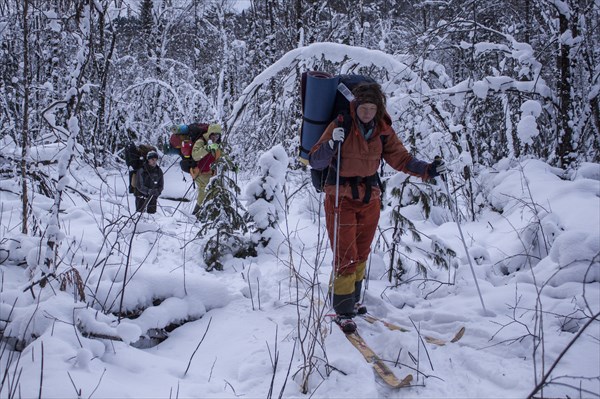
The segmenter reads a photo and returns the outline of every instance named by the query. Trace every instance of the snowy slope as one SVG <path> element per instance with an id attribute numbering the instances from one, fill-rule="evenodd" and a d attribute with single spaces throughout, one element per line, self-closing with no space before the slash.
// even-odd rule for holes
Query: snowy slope
<path id="1" fill-rule="evenodd" d="M 286 219 L 280 222 L 282 236 L 255 258 L 226 260 L 224 272 L 205 272 L 193 217 L 189 216 L 195 194 L 176 165 L 167 171 L 165 191 L 157 215 L 130 218 L 134 198 L 126 192 L 125 171 L 102 170 L 104 181 L 85 165 L 72 173 L 77 186 L 88 194 L 89 203 L 72 193 L 63 203 L 62 226 L 65 233 L 60 270 L 77 269 L 85 286 L 85 303 L 73 283 L 60 292 L 58 283 L 26 290 L 30 283 L 21 262 L 34 262 L 40 241 L 17 235 L 20 207 L 18 196 L 2 190 L 2 248 L 11 254 L 0 266 L 1 282 L 0 318 L 5 332 L 0 368 L 10 376 L 0 392 L 0 396 L 59 398 L 72 397 L 112 398 L 195 397 L 346 397 L 350 398 L 463 397 L 526 397 L 573 339 L 577 338 L 549 377 L 557 382 L 544 390 L 544 396 L 594 397 L 600 394 L 600 322 L 585 323 L 600 310 L 600 164 L 586 164 L 567 180 L 546 164 L 532 160 L 520 164 L 505 162 L 480 178 L 497 211 L 485 211 L 477 221 L 462 224 L 488 314 L 484 313 L 454 221 L 431 222 L 409 207 L 406 211 L 424 234 L 440 237 L 458 253 L 457 269 L 445 270 L 429 267 L 427 282 L 420 278 L 394 288 L 385 278 L 389 258 L 376 247 L 369 265 L 370 275 L 364 301 L 370 312 L 412 330 L 404 333 L 358 320 L 360 334 L 400 377 L 412 372 L 414 386 L 398 390 L 387 388 L 326 315 L 332 311 L 323 304 L 332 256 L 323 237 L 324 221 L 311 212 L 317 200 L 307 187 L 291 201 Z M 439 346 L 424 343 L 416 331 L 449 340 L 462 325 L 467 330 L 460 342 Z M 38 194 L 33 199 L 36 216 L 44 220 L 50 200 Z M 543 225 L 549 247 L 531 244 L 538 224 Z M 169 336 L 156 346 L 150 337 L 140 341 L 138 337 L 153 329 Z M 15 339 L 24 335 L 26 344 L 21 353 L 9 351 Z M 124 319 L 100 309 L 131 312 Z M 193 201 L 185 204 L 166 199 L 185 196 Z M 530 267 L 523 254 L 538 258 Z M 164 157 L 165 170 L 175 159 Z M 2 182 L 2 188 L 9 189 L 17 183 Z M 533 216 L 532 204 L 544 209 Z M 390 215 L 384 210 L 381 222 Z"/>

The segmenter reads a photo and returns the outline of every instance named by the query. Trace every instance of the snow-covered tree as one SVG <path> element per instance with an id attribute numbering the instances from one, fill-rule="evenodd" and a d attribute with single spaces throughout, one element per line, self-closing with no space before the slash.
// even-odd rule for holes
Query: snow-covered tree
<path id="1" fill-rule="evenodd" d="M 265 153 L 258 159 L 259 175 L 245 187 L 246 208 L 250 218 L 253 222 L 257 235 L 256 241 L 264 247 L 268 245 L 273 237 L 277 232 L 276 227 L 283 212 L 285 212 L 285 201 L 283 191 L 287 169 L 289 164 L 289 160 L 285 150 L 280 144 Z"/>
<path id="2" fill-rule="evenodd" d="M 203 255 L 207 270 L 223 270 L 223 265 L 221 261 L 224 256 L 231 255 L 238 257 L 245 257 L 255 254 L 254 245 L 245 235 L 248 231 L 246 218 L 244 216 L 244 209 L 239 199 L 240 189 L 232 176 L 237 168 L 228 156 L 222 156 L 212 165 L 216 173 L 210 181 L 206 188 L 207 193 L 200 210 L 197 214 L 198 220 L 201 226 L 197 236 L 205 239 Z"/>

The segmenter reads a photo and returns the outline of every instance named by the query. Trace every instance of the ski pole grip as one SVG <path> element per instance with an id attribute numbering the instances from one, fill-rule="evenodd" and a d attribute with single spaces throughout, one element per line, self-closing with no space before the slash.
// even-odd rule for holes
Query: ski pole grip
<path id="1" fill-rule="evenodd" d="M 336 119 L 337 123 L 337 127 L 342 127 L 343 129 L 344 118 L 342 114 L 338 114 L 337 118 Z M 340 148 L 341 148 L 342 142 L 338 142 L 338 153 Z M 344 130 L 344 134 L 347 134 L 346 130 L 345 132 Z"/>

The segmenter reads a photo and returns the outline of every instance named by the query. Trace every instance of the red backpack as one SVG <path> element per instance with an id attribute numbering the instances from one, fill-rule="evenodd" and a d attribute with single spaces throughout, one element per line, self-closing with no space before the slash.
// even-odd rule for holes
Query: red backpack
<path id="1" fill-rule="evenodd" d="M 180 167 L 184 172 L 189 173 L 191 168 L 197 166 L 197 162 L 191 157 L 193 146 L 198 139 L 202 139 L 202 137 L 208 130 L 209 124 L 203 123 L 193 123 L 188 125 L 184 124 L 175 126 L 169 140 L 169 153 L 175 153 L 181 156 Z"/>

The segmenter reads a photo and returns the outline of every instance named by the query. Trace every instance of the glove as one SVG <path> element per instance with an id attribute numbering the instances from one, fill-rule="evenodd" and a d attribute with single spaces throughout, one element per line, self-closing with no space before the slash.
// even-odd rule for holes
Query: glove
<path id="1" fill-rule="evenodd" d="M 219 144 L 217 143 L 212 143 L 207 145 L 207 150 L 212 152 L 216 152 L 219 148 Z"/>
<path id="2" fill-rule="evenodd" d="M 329 144 L 332 149 L 334 148 L 334 143 L 339 141 L 340 145 L 344 140 L 345 136 L 345 132 L 343 128 L 342 127 L 338 127 L 332 130 L 332 138 L 329 142 Z"/>
<path id="3" fill-rule="evenodd" d="M 160 194 L 160 190 L 155 188 L 154 189 L 150 189 L 148 192 L 150 196 L 153 196 L 158 197 Z"/>
<path id="4" fill-rule="evenodd" d="M 428 173 L 429 177 L 434 177 L 448 173 L 447 172 L 447 168 L 444 161 L 441 157 L 437 156 L 436 155 L 433 162 L 429 165 L 428 169 Z"/>

